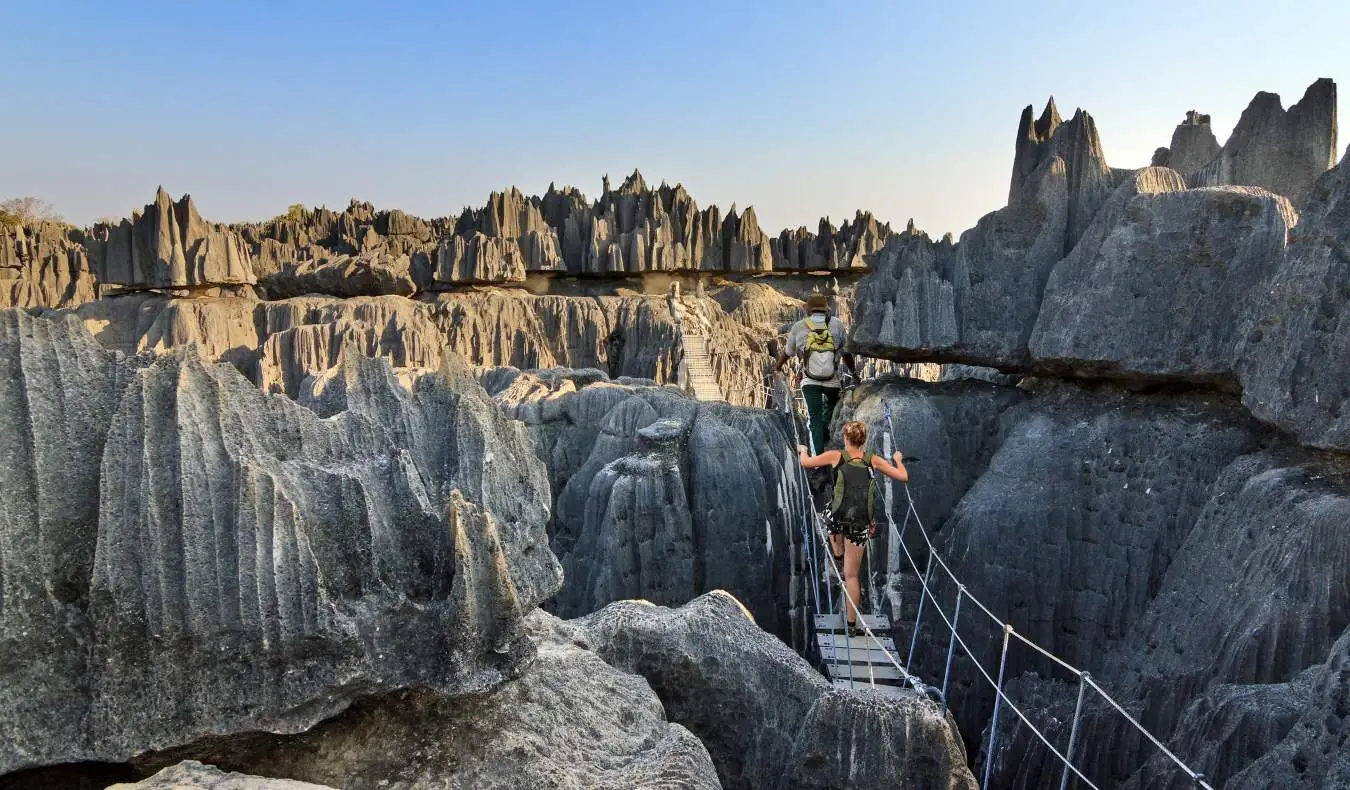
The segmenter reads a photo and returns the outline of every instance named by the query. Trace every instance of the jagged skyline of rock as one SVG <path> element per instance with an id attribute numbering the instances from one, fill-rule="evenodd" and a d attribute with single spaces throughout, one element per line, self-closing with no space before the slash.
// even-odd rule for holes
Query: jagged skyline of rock
<path id="1" fill-rule="evenodd" d="M 494 9 L 422 13 L 378 24 L 339 9 L 321 21 L 274 9 L 194 26 L 195 13 L 149 20 L 101 13 L 54 23 L 62 8 L 5 8 L 6 28 L 25 32 L 8 50 L 15 63 L 38 62 L 61 50 L 63 68 L 30 75 L 6 97 L 26 120 L 0 132 L 15 155 L 0 160 L 0 183 L 7 193 L 43 196 L 79 225 L 139 206 L 161 181 L 172 194 L 193 193 L 204 216 L 225 222 L 257 220 L 296 202 L 341 207 L 352 196 L 421 216 L 447 215 L 506 185 L 541 194 L 551 181 L 576 184 L 593 194 L 604 171 L 618 179 L 638 167 L 651 180 L 681 181 L 709 205 L 754 204 L 768 233 L 864 208 L 895 224 L 911 217 L 935 235 L 958 233 L 1001 204 L 1006 184 L 1006 119 L 1024 104 L 1054 95 L 1067 118 L 1076 105 L 1094 112 L 1119 166 L 1142 167 L 1188 108 L 1209 114 L 1221 143 L 1255 89 L 1279 93 L 1288 105 L 1314 77 L 1347 77 L 1332 34 L 1347 27 L 1343 3 L 1251 16 L 1194 7 L 1153 15 L 1144 9 L 1080 9 L 1056 16 L 1056 63 L 1074 62 L 1073 70 L 1026 58 L 1037 27 L 1004 9 L 989 9 L 972 29 L 949 12 L 875 7 L 849 21 L 801 9 L 723 11 L 719 25 L 694 24 L 687 11 L 569 15 L 543 8 L 480 29 Z M 290 33 L 321 49 L 326 41 L 360 41 L 364 59 L 397 41 L 400 60 L 347 74 L 336 90 L 324 56 L 299 56 Z M 1261 53 L 1215 66 L 1212 48 L 1195 44 L 1194 29 L 1233 51 Z M 455 47 L 433 37 L 427 16 L 451 16 Z M 235 90 L 217 68 L 248 63 L 247 89 Z M 603 79 L 575 70 L 579 51 L 595 57 Z M 92 83 L 118 87 L 91 104 L 82 100 Z M 753 41 L 732 40 L 733 19 L 758 32 Z M 160 56 L 140 62 L 124 55 L 141 45 Z M 558 37 L 559 27 L 586 27 L 579 38 Z M 606 24 L 583 26 L 583 15 Z M 175 63 L 172 75 L 154 63 Z"/>

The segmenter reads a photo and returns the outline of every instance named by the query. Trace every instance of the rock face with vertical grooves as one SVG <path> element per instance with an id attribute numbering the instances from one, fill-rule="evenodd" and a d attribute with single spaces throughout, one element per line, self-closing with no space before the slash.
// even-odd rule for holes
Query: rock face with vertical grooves
<path id="1" fill-rule="evenodd" d="M 60 308 L 71 307 L 96 299 L 100 290 L 89 262 L 82 233 L 56 222 L 38 222 L 12 226 L 0 224 L 0 307 L 39 307 Z"/>
<path id="2" fill-rule="evenodd" d="M 115 226 L 97 226 L 89 243 L 90 255 L 101 283 L 131 289 L 194 289 L 215 286 L 236 286 L 257 283 L 249 251 L 238 232 L 203 222 L 190 196 L 175 201 L 160 187 L 152 204 Z"/>
<path id="3" fill-rule="evenodd" d="M 244 735 L 193 752 L 196 757 L 225 767 L 361 790 L 430 787 L 470 790 L 510 790 L 528 787 L 581 787 L 608 790 L 683 788 L 690 790 L 715 790 L 721 786 L 707 750 L 685 727 L 669 721 L 661 702 L 642 677 L 607 666 L 581 631 L 538 610 L 524 620 L 538 656 L 520 677 L 480 696 L 452 698 L 416 689 L 366 701 L 304 733 L 288 736 Z M 156 755 L 154 760 L 177 759 L 176 755 Z"/>
<path id="4" fill-rule="evenodd" d="M 1055 267 L 1047 285 L 1029 348 L 1039 365 L 1054 365 L 1083 376 L 1101 377 L 1138 375 L 1210 381 L 1236 389 L 1237 371 L 1256 301 L 1285 253 L 1287 234 L 1298 218 L 1286 198 L 1252 187 L 1221 187 L 1186 190 L 1175 171 L 1147 167 L 1120 188 L 1079 245 Z"/>
<path id="5" fill-rule="evenodd" d="M 641 602 L 618 602 L 574 623 L 609 664 L 645 676 L 664 703 L 671 718 L 689 728 L 707 746 L 724 787 L 733 789 L 871 787 L 976 788 L 955 726 L 934 703 L 916 694 L 900 699 L 835 688 L 799 656 L 757 627 L 733 597 L 714 591 L 673 610 Z"/>
<path id="6" fill-rule="evenodd" d="M 343 297 L 394 295 L 411 296 L 416 292 L 416 286 L 410 273 L 410 259 L 407 255 L 396 256 L 377 253 L 372 255 L 358 256 L 341 255 L 316 261 L 310 260 L 287 264 L 260 279 L 260 283 L 272 300 L 313 294 L 322 294 Z"/>
<path id="7" fill-rule="evenodd" d="M 306 379 L 336 368 L 347 353 L 386 358 L 395 369 L 436 369 L 448 349 L 475 365 L 544 368 L 558 366 L 603 368 L 608 374 L 674 381 L 678 357 L 677 330 L 664 299 L 632 294 L 589 298 L 536 295 L 520 291 L 494 290 L 429 296 L 424 302 L 395 296 L 339 298 L 312 295 L 268 302 L 242 298 L 177 299 L 137 293 L 80 305 L 76 311 L 103 345 L 130 355 L 146 351 L 160 353 L 195 342 L 208 357 L 230 362 L 266 391 L 298 396 Z M 731 321 L 724 322 L 738 342 L 746 330 Z M 758 366 L 750 379 L 759 380 Z"/>
<path id="8" fill-rule="evenodd" d="M 1212 160 L 1187 175 L 1187 182 L 1192 186 L 1240 185 L 1261 187 L 1287 197 L 1300 206 L 1314 181 L 1335 163 L 1337 151 L 1336 85 L 1330 78 L 1323 78 L 1310 85 L 1301 100 L 1285 111 L 1278 94 L 1259 92 L 1242 114 L 1228 141 Z"/>
<path id="9" fill-rule="evenodd" d="M 227 365 L 212 364 L 184 348 L 131 372 L 116 354 L 104 351 L 69 318 L 50 321 L 7 310 L 0 352 L 13 366 L 0 414 L 18 421 L 0 499 L 27 504 L 0 526 L 0 580 L 7 655 L 43 655 L 45 660 L 1 667 L 0 728 L 18 750 L 0 755 L 0 772 L 53 762 L 122 761 L 135 753 L 237 731 L 301 731 L 364 696 L 412 686 L 453 694 L 484 691 L 518 674 L 533 653 L 518 620 L 560 585 L 559 568 L 546 543 L 547 479 L 523 426 L 506 420 L 467 373 L 449 362 L 410 393 L 397 386 L 383 362 L 348 360 L 337 415 L 326 420 L 285 398 L 265 394 Z"/>
<path id="10" fill-rule="evenodd" d="M 1239 361 L 1253 354 L 1267 328 L 1251 326 L 1256 296 L 1272 290 L 1277 302 L 1284 291 L 1271 279 L 1286 257 L 1277 225 L 1292 228 L 1300 219 L 1287 200 L 1308 208 L 1308 218 L 1334 212 L 1337 178 L 1314 182 L 1335 162 L 1334 82 L 1315 82 L 1301 102 L 1286 113 L 1273 95 L 1260 93 L 1213 164 L 1187 176 L 1155 166 L 1131 173 L 1107 167 L 1092 117 L 1080 111 L 1066 123 L 1051 102 L 1038 119 L 1028 106 L 1019 127 L 1008 206 L 986 216 L 953 247 L 910 232 L 893 237 L 877 258 L 873 273 L 860 282 L 851 343 L 862 353 L 903 361 L 950 361 L 1014 370 L 1203 381 L 1232 389 L 1242 386 Z M 1192 113 L 1158 163 L 1184 168 L 1208 151 L 1206 117 Z M 1302 327 L 1311 311 L 1290 301 L 1290 309 L 1303 315 L 1292 323 Z M 1340 219 L 1322 223 L 1334 233 Z"/>
<path id="11" fill-rule="evenodd" d="M 73 317 L 42 321 L 16 309 L 0 311 L 0 446 L 4 460 L 0 473 L 0 599 L 0 741 L 10 746 L 0 753 L 0 772 L 60 760 L 66 754 L 80 754 L 90 740 L 80 721 L 89 703 L 85 659 L 90 629 L 87 610 L 99 518 L 100 457 L 121 389 L 132 373 L 124 361 L 100 348 Z"/>
<path id="12" fill-rule="evenodd" d="M 930 385 L 892 380 L 860 389 L 858 407 L 839 416 L 864 420 L 876 434 L 884 401 L 892 405 L 900 450 L 924 458 L 911 468 L 911 486 L 942 555 L 969 589 L 1025 635 L 1091 674 L 1127 708 L 1215 786 L 1334 786 L 1345 769 L 1336 749 L 1345 737 L 1344 645 L 1350 621 L 1350 590 L 1342 581 L 1350 547 L 1343 525 L 1350 516 L 1350 480 L 1343 457 L 1305 449 L 1263 432 L 1228 395 L 1209 393 L 1138 395 L 1101 386 L 1030 384 L 1015 390 L 974 383 Z M 1080 766 L 1101 786 L 1154 787 L 1177 774 L 1115 711 L 1089 697 L 1081 732 Z M 1009 654 L 1010 696 L 1057 745 L 1066 742 L 1078 687 L 1057 680 L 1049 663 L 1020 648 Z M 994 786 L 1020 788 L 1055 786 L 1062 769 L 1025 728 L 1005 716 L 994 763 Z M 953 668 L 952 706 L 972 747 L 984 737 L 993 699 L 968 660 L 958 656 Z M 976 617 L 962 631 L 984 667 L 998 666 L 1000 633 Z M 944 628 L 921 637 L 915 667 L 925 677 L 942 670 L 948 644 Z M 943 581 L 934 588 L 949 612 L 956 590 Z"/>
<path id="13" fill-rule="evenodd" d="M 945 240 L 934 244 L 924 235 L 913 231 L 893 237 L 874 263 L 874 273 L 859 284 L 851 342 L 861 353 L 904 361 L 923 359 L 1009 367 L 1027 364 L 1027 343 L 1038 312 L 1043 289 L 1054 265 L 1076 245 L 1125 174 L 1107 166 L 1093 118 L 1080 110 L 1069 122 L 1061 122 L 1052 100 L 1038 121 L 1026 107 L 1019 132 L 1008 206 L 985 216 L 953 246 Z"/>
<path id="14" fill-rule="evenodd" d="M 528 423 L 550 471 L 557 502 L 550 531 L 552 546 L 565 567 L 566 584 L 552 604 L 563 617 L 587 613 L 615 600 L 639 598 L 674 606 L 710 589 L 727 589 L 745 602 L 763 628 L 786 637 L 800 630 L 799 613 L 787 609 L 799 521 L 808 503 L 796 476 L 784 471 L 794 458 L 787 429 L 773 413 L 699 402 L 666 389 L 568 380 L 541 387 L 536 376 L 503 371 L 491 376 L 488 386 L 511 415 Z"/>
<path id="15" fill-rule="evenodd" d="M 1188 112 L 1184 121 L 1175 128 L 1171 140 L 1166 162 L 1159 163 L 1184 175 L 1198 171 L 1217 157 L 1222 150 L 1211 128 L 1210 116 L 1201 114 L 1192 110 Z"/>
<path id="16" fill-rule="evenodd" d="M 1254 309 L 1254 325 L 1248 336 L 1248 352 L 1242 361 L 1243 403 L 1257 417 L 1272 422 L 1312 446 L 1350 452 L 1350 392 L 1346 388 L 1346 371 L 1350 369 L 1350 151 L 1337 167 L 1323 175 L 1308 193 L 1302 220 L 1292 233 L 1289 249 L 1261 291 L 1263 297 Z"/>

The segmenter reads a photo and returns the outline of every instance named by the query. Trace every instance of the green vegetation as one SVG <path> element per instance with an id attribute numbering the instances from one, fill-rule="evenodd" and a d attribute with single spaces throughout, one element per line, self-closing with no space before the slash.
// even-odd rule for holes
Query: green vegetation
<path id="1" fill-rule="evenodd" d="M 45 221 L 62 222 L 61 216 L 56 213 L 52 205 L 35 197 L 18 197 L 0 201 L 0 226 L 15 226 L 31 222 Z"/>

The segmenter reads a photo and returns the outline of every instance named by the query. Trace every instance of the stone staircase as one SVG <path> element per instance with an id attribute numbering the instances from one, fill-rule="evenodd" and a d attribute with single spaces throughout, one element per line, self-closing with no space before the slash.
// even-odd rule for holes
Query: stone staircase
<path id="1" fill-rule="evenodd" d="M 713 362 L 707 353 L 707 321 L 699 309 L 699 305 L 684 298 L 672 299 L 671 310 L 680 324 L 680 335 L 684 349 L 684 388 L 700 401 L 726 401 L 726 397 L 713 372 Z"/>
<path id="2" fill-rule="evenodd" d="M 707 349 L 706 338 L 700 334 L 692 334 L 686 330 L 683 339 L 685 362 L 689 388 L 696 399 L 702 401 L 722 401 L 726 400 L 714 375 Z"/>

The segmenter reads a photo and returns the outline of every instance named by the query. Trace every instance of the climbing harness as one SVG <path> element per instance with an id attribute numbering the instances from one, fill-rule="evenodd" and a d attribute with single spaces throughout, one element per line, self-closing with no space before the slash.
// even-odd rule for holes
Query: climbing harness
<path id="1" fill-rule="evenodd" d="M 995 694 L 980 787 L 988 788 L 997 745 L 999 719 L 1006 707 L 1063 765 L 1059 787 L 1066 790 L 1071 775 L 1093 790 L 1099 789 L 1072 761 L 1080 746 L 1079 737 L 1087 692 L 1092 691 L 1118 713 L 1201 790 L 1214 790 L 1202 774 L 1191 769 L 1102 688 L 1088 672 L 1078 669 L 1025 636 L 996 615 L 963 584 L 937 550 L 920 517 L 908 484 L 903 484 L 905 515 L 900 528 L 895 523 L 893 488 L 889 477 L 882 493 L 888 532 L 887 587 L 892 613 L 900 613 L 898 581 L 903 573 L 902 556 L 922 587 L 906 660 L 902 665 L 891 639 L 878 637 L 872 625 L 890 624 L 882 617 L 863 615 L 859 602 L 849 597 L 841 610 L 842 615 L 851 601 L 864 637 L 866 662 L 853 662 L 854 640 L 845 636 L 842 657 L 848 668 L 845 681 L 832 676 L 835 685 L 881 687 L 870 659 L 879 654 L 884 655 L 902 684 L 924 694 L 947 711 L 952 666 L 958 647 Z M 1067 744 L 1061 752 L 1006 694 L 1008 652 L 1015 641 L 1026 646 L 1078 679 L 1077 699 Z M 810 516 L 802 519 L 802 560 L 809 566 L 810 583 L 805 586 L 803 604 L 818 613 L 823 603 L 827 615 L 803 618 L 803 648 L 809 650 L 812 619 L 824 625 L 835 621 L 833 593 L 820 597 L 817 555 L 822 548 L 829 554 L 828 534 L 812 504 Z M 949 634 L 940 689 L 926 685 L 911 671 L 928 602 Z M 1001 631 L 1001 647 L 997 679 L 979 660 L 959 631 L 963 608 L 968 602 Z M 771 391 L 766 401 L 781 405 L 793 432 L 794 445 L 801 445 L 801 434 L 793 407 L 800 397 L 800 390 L 780 399 Z M 946 575 L 957 591 L 950 618 L 933 590 L 935 569 Z M 922 570 L 903 538 L 912 522 L 929 552 Z M 890 457 L 895 437 L 890 403 L 883 403 L 883 457 Z M 821 639 L 821 662 L 838 665 L 840 653 L 836 639 Z M 839 570 L 830 559 L 831 583 L 850 596 Z M 878 611 L 874 577 L 868 588 L 872 612 Z M 799 485 L 809 492 L 805 469 L 797 464 Z M 868 676 L 857 678 L 854 667 L 868 666 Z M 871 544 L 869 540 L 868 564 L 871 569 Z"/>

